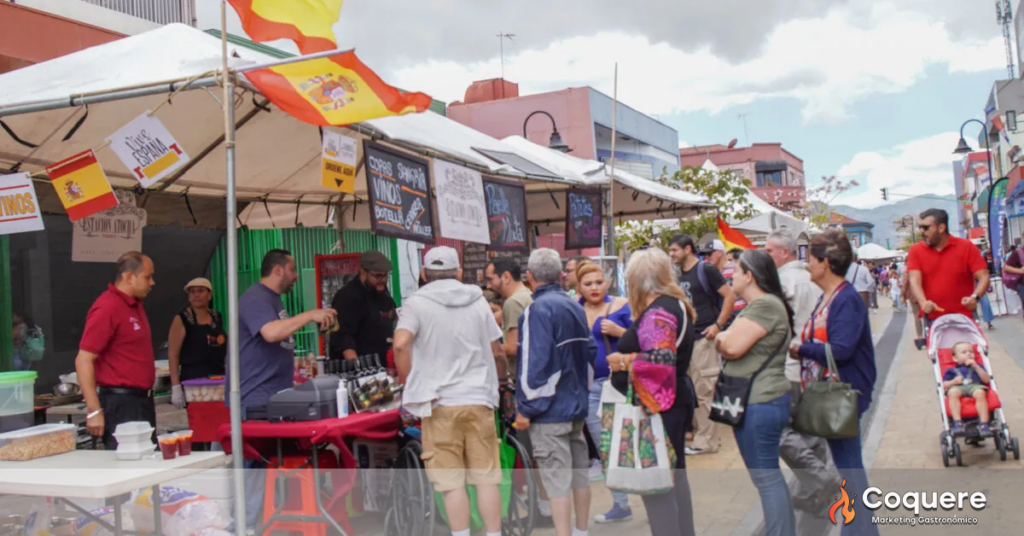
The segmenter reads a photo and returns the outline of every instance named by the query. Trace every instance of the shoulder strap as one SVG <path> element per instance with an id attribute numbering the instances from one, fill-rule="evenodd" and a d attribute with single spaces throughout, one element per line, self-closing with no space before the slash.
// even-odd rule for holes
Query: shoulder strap
<path id="1" fill-rule="evenodd" d="M 782 341 L 779 345 L 773 352 L 768 359 L 765 360 L 762 364 L 754 373 L 751 377 L 751 381 L 767 367 L 779 354 L 786 344 L 789 337 L 784 336 Z M 783 351 L 782 355 L 785 355 Z"/>
<path id="2" fill-rule="evenodd" d="M 679 331 L 679 335 L 677 339 L 675 347 L 676 347 L 677 351 L 684 339 L 688 329 L 688 316 L 687 309 L 684 303 L 680 299 L 679 303 L 681 310 L 683 319 L 683 323 Z"/>
<path id="3" fill-rule="evenodd" d="M 709 283 L 707 279 L 706 269 L 706 265 L 705 261 L 698 261 L 696 268 L 699 282 L 704 292 L 710 295 L 712 294 Z"/>

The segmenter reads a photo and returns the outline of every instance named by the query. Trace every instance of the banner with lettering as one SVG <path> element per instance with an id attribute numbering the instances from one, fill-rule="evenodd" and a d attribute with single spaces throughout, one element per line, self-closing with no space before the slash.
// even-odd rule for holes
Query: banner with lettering
<path id="1" fill-rule="evenodd" d="M 0 176 L 0 235 L 29 232 L 44 230 L 44 225 L 37 196 L 31 179 L 27 172 L 9 175 Z"/>
<path id="2" fill-rule="evenodd" d="M 114 263 L 123 254 L 130 251 L 142 251 L 142 234 L 147 221 L 147 214 L 145 210 L 136 206 L 136 200 L 133 192 L 122 190 L 115 191 L 119 202 L 118 206 L 79 220 L 74 223 L 72 241 L 72 262 Z"/>
<path id="3" fill-rule="evenodd" d="M 600 190 L 592 189 L 571 189 L 567 191 L 565 247 L 566 250 L 600 247 L 602 238 L 602 195 Z"/>
<path id="4" fill-rule="evenodd" d="M 489 250 L 494 251 L 529 251 L 527 240 L 527 220 L 525 187 L 517 183 L 488 178 L 484 180 L 484 188 L 487 205 L 487 212 L 489 223 L 490 243 Z"/>
<path id="5" fill-rule="evenodd" d="M 371 225 L 373 233 L 433 245 L 435 241 L 431 195 L 429 166 L 427 162 L 368 140 L 365 140 L 364 147 L 367 185 L 370 199 Z"/>
<path id="6" fill-rule="evenodd" d="M 176 171 L 191 159 L 188 155 L 157 118 L 147 111 L 119 129 L 107 140 L 119 158 L 143 187 L 147 188 Z"/>
<path id="7" fill-rule="evenodd" d="M 435 185 L 440 233 L 442 237 L 484 244 L 490 244 L 488 217 L 484 195 L 482 178 L 480 172 L 439 159 L 434 159 L 433 164 Z"/>
<path id="8" fill-rule="evenodd" d="M 356 140 L 333 131 L 324 129 L 322 144 L 322 186 L 343 193 L 353 194 L 355 190 L 356 169 L 358 145 Z"/>

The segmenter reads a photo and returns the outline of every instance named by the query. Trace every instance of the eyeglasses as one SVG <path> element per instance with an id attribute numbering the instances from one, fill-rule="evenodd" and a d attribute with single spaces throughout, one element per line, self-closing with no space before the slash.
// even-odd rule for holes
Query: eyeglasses
<path id="1" fill-rule="evenodd" d="M 387 278 L 388 274 L 385 272 L 367 272 L 367 276 L 375 280 L 382 280 Z"/>
<path id="2" fill-rule="evenodd" d="M 919 225 L 918 228 L 922 231 L 926 231 L 935 226 L 936 225 Z"/>

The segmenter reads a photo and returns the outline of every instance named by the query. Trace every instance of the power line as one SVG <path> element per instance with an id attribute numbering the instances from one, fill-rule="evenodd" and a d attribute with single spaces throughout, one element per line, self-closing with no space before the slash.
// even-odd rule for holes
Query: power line
<path id="1" fill-rule="evenodd" d="M 506 38 L 511 42 L 516 35 L 517 34 L 509 34 L 501 32 L 496 36 L 499 38 L 500 50 L 501 76 L 502 83 L 501 84 L 502 98 L 505 99 L 505 84 L 504 61 L 504 42 Z"/>

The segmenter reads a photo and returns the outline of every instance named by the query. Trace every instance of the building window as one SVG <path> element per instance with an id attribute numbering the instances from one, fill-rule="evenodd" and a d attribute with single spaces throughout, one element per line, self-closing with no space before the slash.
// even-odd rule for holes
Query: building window
<path id="1" fill-rule="evenodd" d="M 768 187 L 783 186 L 783 171 L 779 170 L 780 171 L 761 171 L 757 172 L 756 183 L 756 187 Z"/>
<path id="2" fill-rule="evenodd" d="M 1015 110 L 1011 110 L 1006 112 L 1006 128 L 1010 131 L 1017 131 L 1017 118 Z"/>

